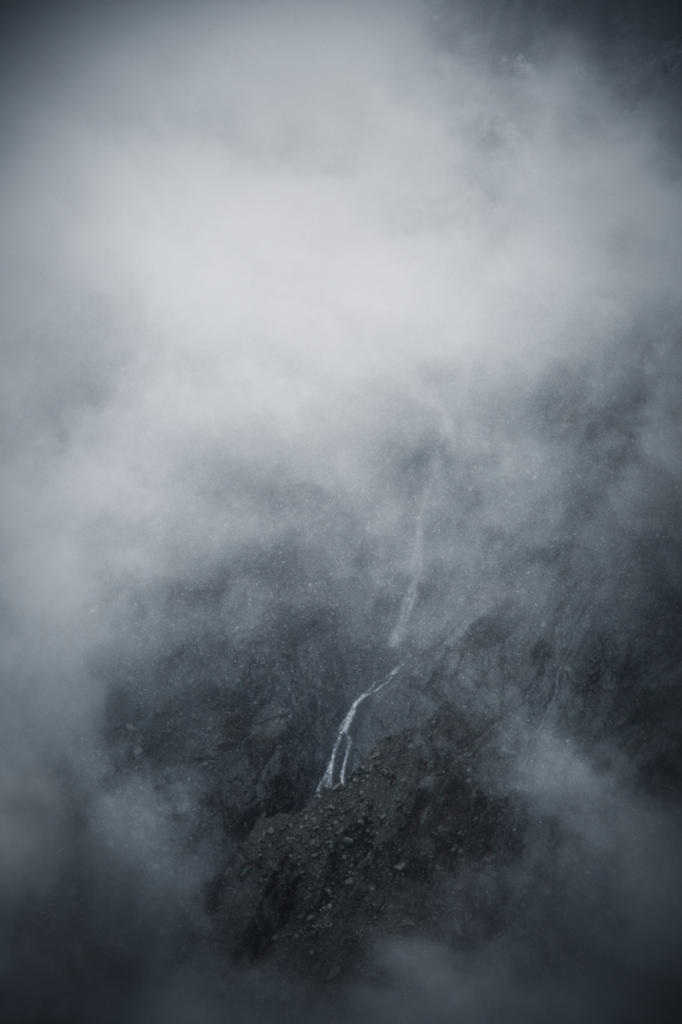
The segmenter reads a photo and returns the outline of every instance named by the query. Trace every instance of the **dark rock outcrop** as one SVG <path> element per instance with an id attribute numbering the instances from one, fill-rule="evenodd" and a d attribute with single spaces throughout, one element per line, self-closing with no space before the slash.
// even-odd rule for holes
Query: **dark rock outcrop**
<path id="1" fill-rule="evenodd" d="M 483 913 L 471 914 L 466 901 L 477 898 L 476 886 L 460 884 L 470 867 L 494 858 L 498 871 L 519 852 L 523 815 L 520 803 L 488 793 L 477 779 L 480 759 L 487 740 L 468 731 L 463 721 L 449 710 L 440 712 L 423 725 L 386 739 L 345 783 L 317 794 L 302 812 L 260 819 L 242 848 L 233 880 L 219 879 L 211 898 L 233 956 L 248 961 L 271 959 L 281 969 L 312 979 L 331 981 L 361 962 L 375 941 L 392 935 L 412 933 L 470 942 L 495 926 Z"/>

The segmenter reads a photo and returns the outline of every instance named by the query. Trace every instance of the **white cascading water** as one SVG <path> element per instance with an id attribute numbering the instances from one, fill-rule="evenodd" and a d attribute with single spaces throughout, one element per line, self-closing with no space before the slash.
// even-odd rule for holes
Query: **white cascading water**
<path id="1" fill-rule="evenodd" d="M 344 755 L 339 774 L 339 783 L 344 785 L 347 764 L 352 744 L 352 739 L 350 735 L 350 729 L 358 707 L 367 698 L 377 693 L 391 682 L 402 668 L 402 664 L 392 669 L 384 680 L 376 682 L 355 700 L 341 723 L 332 752 L 331 756 L 324 774 L 317 787 L 317 793 L 326 788 L 331 788 L 334 784 L 334 775 L 337 756 L 342 742 L 345 737 L 346 745 Z"/>
<path id="2" fill-rule="evenodd" d="M 375 682 L 355 699 L 340 725 L 330 758 L 323 776 L 318 784 L 316 792 L 333 787 L 337 757 L 342 744 L 345 739 L 345 748 L 338 779 L 341 785 L 345 784 L 346 770 L 352 745 L 350 730 L 358 708 L 363 701 L 379 692 L 393 680 L 403 667 L 402 663 L 392 669 L 384 679 Z M 419 582 L 423 566 L 423 519 L 432 480 L 431 478 L 424 489 L 415 524 L 415 537 L 411 562 L 412 572 L 409 584 L 402 600 L 396 623 L 390 635 L 389 646 L 396 647 L 402 640 L 416 602 Z"/>

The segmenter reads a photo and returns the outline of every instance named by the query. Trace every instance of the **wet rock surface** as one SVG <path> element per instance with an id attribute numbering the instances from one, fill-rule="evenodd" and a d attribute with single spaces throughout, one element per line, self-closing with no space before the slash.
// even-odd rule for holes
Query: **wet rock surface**
<path id="1" fill-rule="evenodd" d="M 134 776 L 143 766 L 158 798 L 165 803 L 178 845 L 211 858 L 212 869 L 203 887 L 210 939 L 223 965 L 262 966 L 308 985 L 341 983 L 377 970 L 375 952 L 397 937 L 438 942 L 466 954 L 493 941 L 534 951 L 541 933 L 543 970 L 588 947 L 585 935 L 599 915 L 607 914 L 610 897 L 600 861 L 553 797 L 539 811 L 513 777 L 545 731 L 561 745 L 550 757 L 561 759 L 565 744 L 598 772 L 626 759 L 638 790 L 679 803 L 679 676 L 676 658 L 667 670 L 651 641 L 651 657 L 633 659 L 626 645 L 609 644 L 590 633 L 576 614 L 568 627 L 534 628 L 508 603 L 478 618 L 460 636 L 446 636 L 424 650 L 377 652 L 361 674 L 354 669 L 361 655 L 345 646 L 328 623 L 310 623 L 285 644 L 280 636 L 222 653 L 218 673 L 211 646 L 182 653 L 176 686 L 165 661 L 149 694 L 120 686 L 110 698 L 105 735 L 115 762 L 115 782 Z M 333 787 L 314 795 L 351 700 L 396 672 L 395 677 L 358 708 L 349 746 L 339 749 Z M 346 752 L 348 773 L 343 787 L 337 783 Z M 602 811 L 590 805 L 584 808 L 585 821 Z M 585 884 L 585 862 L 597 881 Z"/>
<path id="2" fill-rule="evenodd" d="M 210 897 L 231 954 L 243 962 L 272 961 L 280 968 L 311 980 L 331 982 L 364 962 L 374 943 L 392 936 L 413 934 L 471 943 L 495 925 L 480 912 L 471 914 L 466 902 L 480 899 L 477 885 L 464 881 L 471 869 L 495 859 L 497 874 L 519 853 L 522 815 L 521 803 L 488 793 L 477 779 L 480 759 L 490 740 L 470 732 L 456 714 L 443 710 L 421 726 L 384 740 L 345 783 L 318 793 L 302 812 L 260 819 L 240 852 L 234 876 L 219 879 Z"/>
<path id="3" fill-rule="evenodd" d="M 113 774 L 117 777 L 134 776 L 142 766 L 153 774 L 156 789 L 174 814 L 183 814 L 176 797 L 180 789 L 192 795 L 193 831 L 220 838 L 246 835 L 260 816 L 299 810 L 323 771 L 323 758 L 332 741 L 333 721 L 344 713 L 351 670 L 357 671 L 349 645 L 334 622 L 320 615 L 292 622 L 291 617 L 265 637 L 231 645 L 210 634 L 198 641 L 179 643 L 161 659 L 131 665 L 129 681 L 117 665 L 111 682 L 109 666 L 103 665 L 99 672 L 110 686 L 102 735 L 112 756 Z"/>

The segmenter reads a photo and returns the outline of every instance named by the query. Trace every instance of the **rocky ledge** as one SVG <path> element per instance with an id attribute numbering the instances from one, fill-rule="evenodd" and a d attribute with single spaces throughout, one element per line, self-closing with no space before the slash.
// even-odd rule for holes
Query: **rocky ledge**
<path id="1" fill-rule="evenodd" d="M 282 971 L 319 981 L 333 981 L 362 964 L 374 943 L 392 935 L 413 933 L 470 943 L 495 926 L 490 916 L 499 913 L 499 891 L 485 913 L 490 894 L 489 865 L 494 861 L 496 873 L 519 852 L 523 827 L 523 808 L 508 797 L 494 795 L 480 781 L 482 759 L 490 750 L 490 733 L 474 735 L 452 711 L 442 711 L 422 725 L 385 739 L 344 785 L 319 792 L 300 813 L 261 818 L 240 851 L 235 870 L 219 880 L 211 901 L 232 956 L 241 961 L 270 961 Z"/>

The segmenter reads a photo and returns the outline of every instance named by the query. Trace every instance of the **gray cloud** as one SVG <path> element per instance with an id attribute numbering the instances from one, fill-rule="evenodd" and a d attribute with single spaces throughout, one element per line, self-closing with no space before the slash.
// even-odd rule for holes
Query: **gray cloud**
<path id="1" fill-rule="evenodd" d="M 462 637 L 480 616 L 512 608 L 520 672 L 534 643 L 550 647 L 556 688 L 531 770 L 519 760 L 520 784 L 545 811 L 639 880 L 649 875 L 619 851 L 649 826 L 626 779 L 609 827 L 601 825 L 613 775 L 596 775 L 582 692 L 561 667 L 566 650 L 582 679 L 602 641 L 620 679 L 635 648 L 667 679 L 675 676 L 674 623 L 680 586 L 679 303 L 682 207 L 663 106 L 639 105 L 575 41 L 501 53 L 470 30 L 446 37 L 415 4 L 300 4 L 150 7 L 63 21 L 56 34 L 28 33 L 44 71 L 11 68 L 10 132 L 0 193 L 3 230 L 2 519 L 2 837 L 0 899 L 26 921 L 81 855 L 92 868 L 92 893 L 71 896 L 92 926 L 126 933 L 109 887 L 131 886 L 130 913 L 202 933 L 201 888 L 222 857 L 215 834 L 188 855 L 186 834 L 172 823 L 203 800 L 203 776 L 158 778 L 152 765 L 118 780 L 103 725 L 113 692 L 125 684 L 152 710 L 194 685 L 172 652 L 262 643 L 277 648 L 283 617 L 330 616 L 308 667 L 292 670 L 291 692 L 323 677 L 315 767 L 357 682 L 383 659 L 407 588 L 415 591 L 399 637 L 414 652 L 447 635 Z M 418 977 L 437 972 L 438 1014 L 496 1019 L 480 990 L 489 967 L 477 965 L 462 991 L 448 952 L 397 947 Z M 584 728 L 585 749 L 572 753 L 563 746 L 562 715 Z M 237 670 L 213 654 L 225 692 Z M 509 1006 L 526 1020 L 536 1011 L 515 993 Z M 413 543 L 420 506 L 423 516 L 418 575 Z M 638 882 L 629 879 L 617 899 L 629 907 Z M 653 844 L 663 859 L 676 839 Z M 644 694 L 654 684 L 631 669 Z M 507 1006 L 502 980 L 493 999 Z"/>

